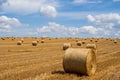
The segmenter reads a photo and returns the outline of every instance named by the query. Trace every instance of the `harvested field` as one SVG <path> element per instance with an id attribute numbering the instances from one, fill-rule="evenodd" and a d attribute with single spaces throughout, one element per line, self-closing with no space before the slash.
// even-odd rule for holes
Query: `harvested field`
<path id="1" fill-rule="evenodd" d="M 17 41 L 21 39 L 22 38 L 17 38 L 13 41 L 10 39 L 6 39 L 5 37 L 5 40 L 0 39 L 0 80 L 120 80 L 120 39 L 117 39 L 117 43 L 116 44 L 112 41 L 110 39 L 106 40 L 105 38 L 99 38 L 99 41 L 96 43 L 95 40 L 97 39 L 93 39 L 92 38 L 92 42 L 90 42 L 91 39 L 83 39 L 79 38 L 80 41 L 84 40 L 86 44 L 82 44 L 82 46 L 77 46 L 76 43 L 76 39 L 74 38 L 70 38 L 69 40 L 65 38 L 44 38 L 45 42 L 44 44 L 40 43 L 38 43 L 36 47 L 32 46 L 31 43 L 31 42 L 36 40 L 36 39 L 32 38 L 24 38 L 24 43 L 20 46 L 16 45 Z M 96 56 L 97 62 L 97 69 L 95 75 L 89 76 L 82 75 L 78 74 L 73 74 L 65 73 L 63 69 L 62 63 L 64 54 L 65 51 L 62 48 L 64 43 L 68 43 L 69 41 L 72 45 L 72 47 L 79 48 L 85 48 L 87 43 L 94 43 L 97 44 L 97 52 Z M 42 41 L 42 38 L 37 38 L 37 40 Z"/>

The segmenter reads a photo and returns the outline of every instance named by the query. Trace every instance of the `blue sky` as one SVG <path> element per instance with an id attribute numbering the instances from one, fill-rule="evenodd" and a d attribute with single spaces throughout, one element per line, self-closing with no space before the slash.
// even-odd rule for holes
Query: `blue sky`
<path id="1" fill-rule="evenodd" d="M 119 37 L 120 39 L 120 0 L 0 0 L 0 36 L 22 36 L 20 37 L 26 36 L 30 37 L 31 36 L 35 36 L 40 37 L 44 36 L 51 37 Z"/>

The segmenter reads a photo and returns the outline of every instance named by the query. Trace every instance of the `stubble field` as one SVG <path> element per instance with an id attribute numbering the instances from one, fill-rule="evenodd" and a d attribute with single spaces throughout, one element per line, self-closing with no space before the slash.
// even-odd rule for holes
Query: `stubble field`
<path id="1" fill-rule="evenodd" d="M 7 39 L 6 37 L 5 40 L 0 39 L 0 80 L 120 80 L 120 39 L 117 39 L 117 43 L 116 44 L 110 39 L 103 38 L 91 39 L 94 41 L 90 42 L 89 38 L 86 39 L 82 38 L 77 39 L 73 38 L 46 38 L 44 39 L 45 43 L 43 43 L 39 42 L 37 46 L 32 46 L 32 41 L 36 41 L 37 40 L 41 41 L 43 39 L 41 38 L 36 38 L 38 39 L 32 38 L 24 38 L 24 41 L 22 45 L 17 45 L 17 41 L 18 41 L 22 38 L 17 38 L 14 40 L 12 40 L 12 38 Z M 72 43 L 72 46 L 78 48 L 85 48 L 86 44 L 88 43 L 95 43 L 97 46 L 97 51 L 98 51 L 96 55 L 97 63 L 97 69 L 95 74 L 91 76 L 87 76 L 78 74 L 72 74 L 66 73 L 64 72 L 62 64 L 63 58 L 65 51 L 62 49 L 63 43 L 67 43 L 65 42 L 69 43 L 68 42 Z M 81 46 L 77 46 L 76 44 L 76 40 L 85 41 L 85 42 L 86 43 Z M 97 40 L 99 42 L 94 42 Z"/>

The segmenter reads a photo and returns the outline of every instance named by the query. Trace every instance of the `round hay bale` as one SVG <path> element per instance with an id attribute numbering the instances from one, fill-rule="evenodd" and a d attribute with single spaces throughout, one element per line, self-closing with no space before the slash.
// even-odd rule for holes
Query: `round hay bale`
<path id="1" fill-rule="evenodd" d="M 92 40 L 91 38 L 90 42 L 94 41 Z"/>
<path id="2" fill-rule="evenodd" d="M 77 43 L 78 46 L 81 46 L 82 44 L 81 40 L 80 42 L 79 40 Z"/>
<path id="3" fill-rule="evenodd" d="M 65 50 L 71 47 L 72 47 L 71 43 L 64 43 L 63 46 L 63 50 Z"/>
<path id="4" fill-rule="evenodd" d="M 82 41 L 82 44 L 85 44 L 85 41 Z"/>
<path id="5" fill-rule="evenodd" d="M 115 45 L 117 42 L 117 40 L 114 40 Z"/>
<path id="6" fill-rule="evenodd" d="M 91 49 L 93 49 L 94 52 L 97 53 L 97 45 L 95 44 L 88 44 L 87 43 L 86 48 Z"/>
<path id="7" fill-rule="evenodd" d="M 113 41 L 111 38 L 110 41 Z"/>
<path id="8" fill-rule="evenodd" d="M 18 41 L 17 44 L 18 45 L 22 45 L 22 41 Z"/>
<path id="9" fill-rule="evenodd" d="M 76 40 L 77 43 L 79 40 Z"/>
<path id="10" fill-rule="evenodd" d="M 106 40 L 108 40 L 107 38 Z"/>
<path id="11" fill-rule="evenodd" d="M 5 38 L 0 38 L 3 40 L 5 40 Z"/>
<path id="12" fill-rule="evenodd" d="M 95 42 L 98 42 L 96 39 Z"/>
<path id="13" fill-rule="evenodd" d="M 44 40 L 41 40 L 41 43 L 44 43 Z"/>
<path id="14" fill-rule="evenodd" d="M 12 38 L 12 41 L 14 41 L 14 38 Z"/>
<path id="15" fill-rule="evenodd" d="M 23 44 L 24 40 L 24 39 L 22 38 L 21 40 Z"/>
<path id="16" fill-rule="evenodd" d="M 37 41 L 32 41 L 32 45 L 34 46 L 37 46 Z"/>
<path id="17" fill-rule="evenodd" d="M 37 43 L 39 43 L 39 40 L 37 40 Z"/>
<path id="18" fill-rule="evenodd" d="M 69 40 L 69 38 L 66 39 Z"/>
<path id="19" fill-rule="evenodd" d="M 63 60 L 63 67 L 65 72 L 70 73 L 74 73 L 88 75 L 93 75 L 95 73 L 96 69 L 96 55 L 92 49 L 84 49 L 80 48 L 82 49 L 78 48 L 70 48 L 66 50 Z"/>

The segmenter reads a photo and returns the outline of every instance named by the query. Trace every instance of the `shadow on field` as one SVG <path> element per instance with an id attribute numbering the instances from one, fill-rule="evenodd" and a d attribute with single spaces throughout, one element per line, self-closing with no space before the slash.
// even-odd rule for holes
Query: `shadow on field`
<path id="1" fill-rule="evenodd" d="M 61 70 L 57 71 L 53 71 L 50 73 L 55 74 L 67 74 L 63 71 L 59 71 Z"/>
<path id="2" fill-rule="evenodd" d="M 51 74 L 59 74 L 63 75 L 67 74 L 79 76 L 80 77 L 85 76 L 87 75 L 79 74 L 75 73 L 77 74 L 74 73 L 67 73 L 63 71 L 57 70 L 59 71 L 52 71 Z"/>

